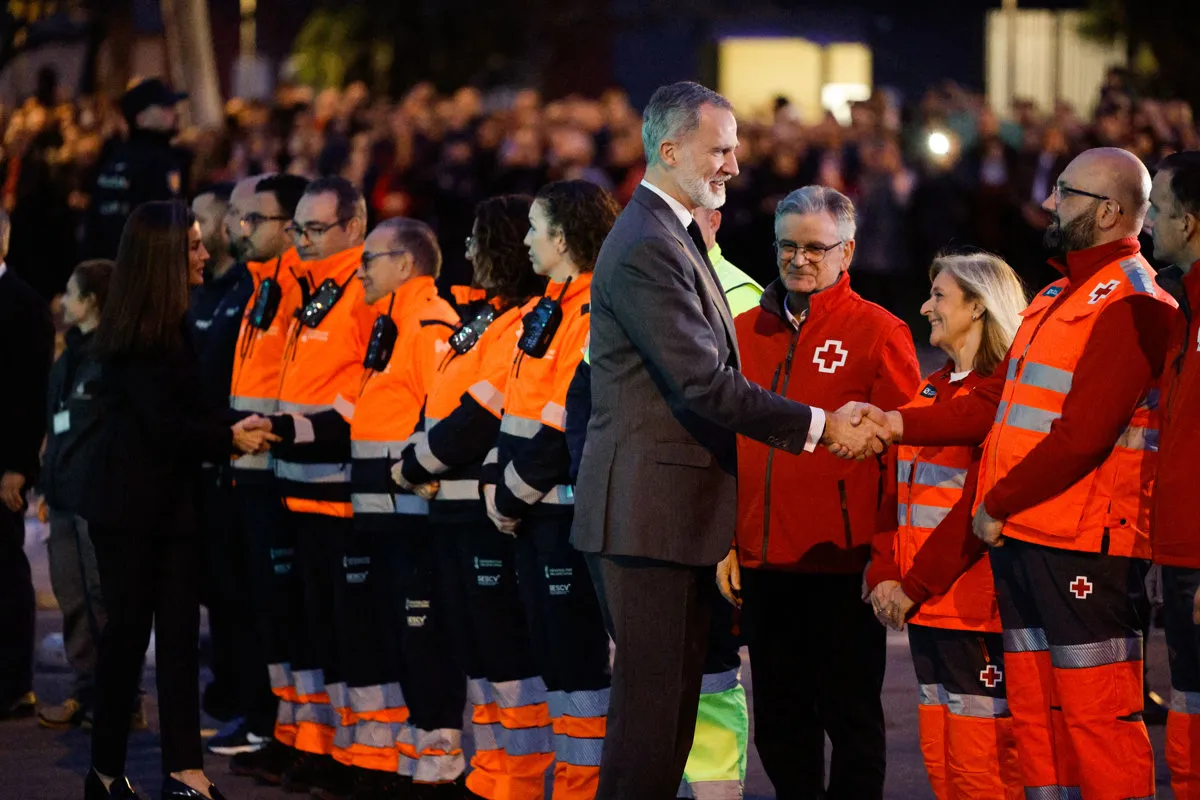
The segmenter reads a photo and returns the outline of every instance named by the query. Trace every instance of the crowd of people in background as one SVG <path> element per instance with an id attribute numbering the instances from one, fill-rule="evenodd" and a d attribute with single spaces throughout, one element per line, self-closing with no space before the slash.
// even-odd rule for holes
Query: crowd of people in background
<path id="1" fill-rule="evenodd" d="M 770 114 L 741 113 L 738 156 L 742 175 L 731 185 L 722 228 L 723 250 L 761 283 L 772 277 L 775 263 L 768 247 L 777 201 L 797 185 L 819 184 L 837 188 L 856 201 L 865 243 L 856 260 L 856 282 L 864 295 L 914 320 L 925 284 L 918 278 L 937 251 L 958 245 L 985 248 L 1020 266 L 1027 286 L 1040 286 L 1055 278 L 1042 257 L 1041 236 L 1048 220 L 1039 204 L 1071 156 L 1091 146 L 1128 148 L 1152 168 L 1163 155 L 1200 146 L 1193 110 L 1183 101 L 1138 97 L 1123 73 L 1114 69 L 1091 116 L 1062 102 L 1049 111 L 1019 100 L 1005 117 L 994 112 L 984 96 L 949 83 L 932 88 L 917 102 L 903 106 L 885 90 L 851 106 L 847 125 L 828 112 L 815 125 L 802 121 L 796 107 L 781 96 Z M 612 191 L 619 203 L 627 204 L 645 169 L 638 112 L 621 89 L 597 97 L 544 98 L 534 89 L 483 92 L 469 86 L 445 95 L 427 83 L 415 86 L 398 101 L 372 97 L 362 84 L 316 92 L 303 87 L 281 86 L 271 103 L 233 99 L 227 103 L 226 127 L 218 131 L 182 130 L 179 139 L 191 161 L 182 185 L 194 188 L 264 172 L 343 176 L 364 191 L 371 223 L 400 215 L 432 224 L 447 255 L 442 288 L 470 280 L 461 243 L 470 232 L 474 206 L 489 195 L 532 192 L 552 179 L 584 178 Z M 65 100 L 47 75 L 40 90 L 17 108 L 0 110 L 4 134 L 0 175 L 3 206 L 14 218 L 10 265 L 48 298 L 62 292 L 71 269 L 86 252 L 83 241 L 90 195 L 108 141 L 126 127 L 118 106 L 96 97 Z"/>

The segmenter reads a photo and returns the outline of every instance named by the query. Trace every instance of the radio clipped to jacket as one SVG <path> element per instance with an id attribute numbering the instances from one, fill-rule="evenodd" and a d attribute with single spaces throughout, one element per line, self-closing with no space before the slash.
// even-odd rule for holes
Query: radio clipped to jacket
<path id="1" fill-rule="evenodd" d="M 496 309 L 488 304 L 470 323 L 461 327 L 450 336 L 448 342 L 453 351 L 460 355 L 468 353 L 477 343 L 482 335 L 496 318 Z"/>
<path id="2" fill-rule="evenodd" d="M 380 316 L 374 322 L 368 343 L 363 365 L 366 369 L 376 372 L 382 372 L 387 366 L 391 358 L 398 335 L 398 328 L 391 315 L 395 300 L 393 293 L 387 313 Z"/>
<path id="3" fill-rule="evenodd" d="M 346 287 L 353 278 L 352 276 L 343 284 L 339 284 L 331 278 L 327 278 L 319 287 L 315 293 L 297 312 L 297 317 L 303 326 L 316 329 L 338 301 L 343 295 Z"/>
<path id="4" fill-rule="evenodd" d="M 258 287 L 248 319 L 249 324 L 256 329 L 264 331 L 268 330 L 271 326 L 277 313 L 282 297 L 282 291 L 277 279 L 282 259 L 278 257 L 274 276 L 263 278 Z"/>
<path id="5" fill-rule="evenodd" d="M 518 344 L 518 348 L 532 358 L 542 358 L 546 353 L 563 317 L 561 305 L 566 292 L 573 278 L 568 278 L 557 298 L 542 297 L 532 310 L 523 317 L 523 332 Z"/>

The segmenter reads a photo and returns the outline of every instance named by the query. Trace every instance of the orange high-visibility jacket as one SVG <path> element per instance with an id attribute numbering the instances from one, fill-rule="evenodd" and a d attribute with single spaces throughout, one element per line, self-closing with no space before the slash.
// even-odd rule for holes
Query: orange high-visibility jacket
<path id="1" fill-rule="evenodd" d="M 302 296 L 299 284 L 294 273 L 301 263 L 296 250 L 292 248 L 276 259 L 266 262 L 252 262 L 247 265 L 255 283 L 255 289 L 245 309 L 235 353 L 230 392 L 230 408 L 243 414 L 271 415 L 277 412 L 280 369 L 289 327 Z M 245 455 L 233 460 L 234 480 L 241 485 L 274 481 L 274 474 L 271 454 Z M 280 288 L 280 303 L 269 327 L 263 331 L 248 323 L 262 282 L 268 278 L 276 281 Z"/>
<path id="2" fill-rule="evenodd" d="M 985 444 L 975 502 L 979 506 L 989 491 L 1048 434 L 1071 388 L 1074 368 L 1084 351 L 1094 324 L 1107 304 L 1141 292 L 1174 307 L 1174 300 L 1158 286 L 1141 256 L 1132 256 L 1103 266 L 1095 275 L 1096 286 L 1090 292 L 1080 288 L 1048 314 L 1058 294 L 1067 287 L 1067 279 L 1060 280 L 1036 297 L 1022 314 L 1024 319 L 1011 347 L 1007 377 L 992 430 Z M 1150 555 L 1148 536 L 1150 502 L 1157 456 L 1157 422 L 1158 388 L 1152 383 L 1144 387 L 1142 399 L 1105 461 L 1063 492 L 1004 520 L 1003 536 L 1061 549 L 1146 558 Z"/>
<path id="3" fill-rule="evenodd" d="M 287 507 L 294 512 L 315 513 L 347 518 L 352 517 L 349 428 L 366 372 L 363 361 L 377 310 L 366 304 L 361 283 L 354 277 L 363 253 L 360 245 L 319 261 L 304 262 L 296 272 L 307 279 L 314 296 L 324 281 L 331 280 L 343 287 L 341 296 L 315 328 L 304 326 L 299 319 L 292 319 L 280 373 L 279 412 L 295 418 L 295 441 L 275 447 L 275 472 Z M 321 434 L 316 433 L 310 418 L 332 410 L 335 424 L 323 427 Z"/>
<path id="4" fill-rule="evenodd" d="M 918 553 L 963 495 L 963 488 L 974 457 L 975 448 L 962 446 L 940 447 L 920 447 L 902 445 L 897 448 L 897 527 L 893 542 L 893 556 L 902 576 L 912 568 Z M 944 594 L 925 600 L 910 619 L 911 623 L 933 627 L 961 630 L 1000 632 L 1001 628 L 989 559 L 985 556 L 964 572 Z M 951 383 L 948 370 L 940 370 L 925 381 L 920 390 L 903 409 L 920 408 L 968 394 L 975 383 L 969 379 Z"/>
<path id="5" fill-rule="evenodd" d="M 551 282 L 543 296 L 561 300 L 562 319 L 543 357 L 534 358 L 517 348 L 513 355 L 497 444 L 495 466 L 485 471 L 484 483 L 496 483 L 496 508 L 505 516 L 519 518 L 536 509 L 543 512 L 574 509 L 574 490 L 570 474 L 570 457 L 565 438 L 565 406 L 568 389 L 584 353 L 590 328 L 590 292 L 592 272 L 585 272 L 574 278 L 563 294 L 564 284 Z"/>
<path id="6" fill-rule="evenodd" d="M 450 349 L 447 339 L 457 326 L 458 316 L 451 306 L 439 296 L 432 276 L 419 276 L 409 280 L 389 297 L 376 304 L 383 314 L 390 314 L 397 327 L 397 336 L 390 360 L 382 372 L 368 372 L 350 427 L 352 460 L 352 502 L 356 527 L 386 526 L 394 514 L 425 515 L 428 510 L 426 501 L 412 493 L 400 492 L 391 479 L 390 470 L 392 463 L 398 460 L 406 442 L 416 428 L 427 392 L 440 361 Z"/>

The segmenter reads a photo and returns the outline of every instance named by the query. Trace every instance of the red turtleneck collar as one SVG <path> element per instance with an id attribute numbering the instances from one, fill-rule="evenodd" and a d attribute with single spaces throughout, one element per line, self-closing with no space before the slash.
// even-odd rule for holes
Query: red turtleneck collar
<path id="1" fill-rule="evenodd" d="M 1050 264 L 1066 276 L 1072 285 L 1086 281 L 1098 272 L 1103 267 L 1114 262 L 1140 253 L 1140 245 L 1136 237 L 1127 237 L 1115 241 L 1068 253 L 1065 262 L 1057 258 L 1048 260 Z"/>

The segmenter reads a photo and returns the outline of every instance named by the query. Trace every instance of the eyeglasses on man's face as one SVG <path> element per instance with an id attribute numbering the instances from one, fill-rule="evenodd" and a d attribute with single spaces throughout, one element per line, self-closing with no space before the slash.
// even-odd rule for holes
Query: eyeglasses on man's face
<path id="1" fill-rule="evenodd" d="M 239 223 L 243 229 L 253 231 L 266 222 L 286 222 L 290 221 L 290 217 L 284 216 L 272 216 L 251 212 L 240 217 Z"/>
<path id="2" fill-rule="evenodd" d="M 829 252 L 845 244 L 845 239 L 826 246 L 813 243 L 801 244 L 788 240 L 779 240 L 773 243 L 779 261 L 792 261 L 800 259 L 815 264 L 822 262 Z"/>
<path id="3" fill-rule="evenodd" d="M 361 263 L 364 269 L 369 270 L 371 266 L 377 259 L 392 256 L 399 256 L 410 251 L 403 249 L 396 249 L 387 251 L 373 252 L 368 252 L 364 250 L 361 257 Z"/>
<path id="4" fill-rule="evenodd" d="M 284 229 L 293 239 L 298 240 L 305 238 L 315 240 L 325 236 L 328 232 L 337 227 L 343 227 L 351 220 L 347 219 L 340 219 L 332 223 L 313 223 L 299 224 L 292 222 Z"/>
<path id="5" fill-rule="evenodd" d="M 1076 195 L 1102 201 L 1113 202 L 1116 206 L 1118 214 L 1123 214 L 1123 210 L 1118 202 L 1110 196 L 1091 192 L 1074 187 L 1060 181 L 1055 184 L 1053 191 L 1053 195 L 1056 208 L 1062 203 L 1064 196 Z"/>

